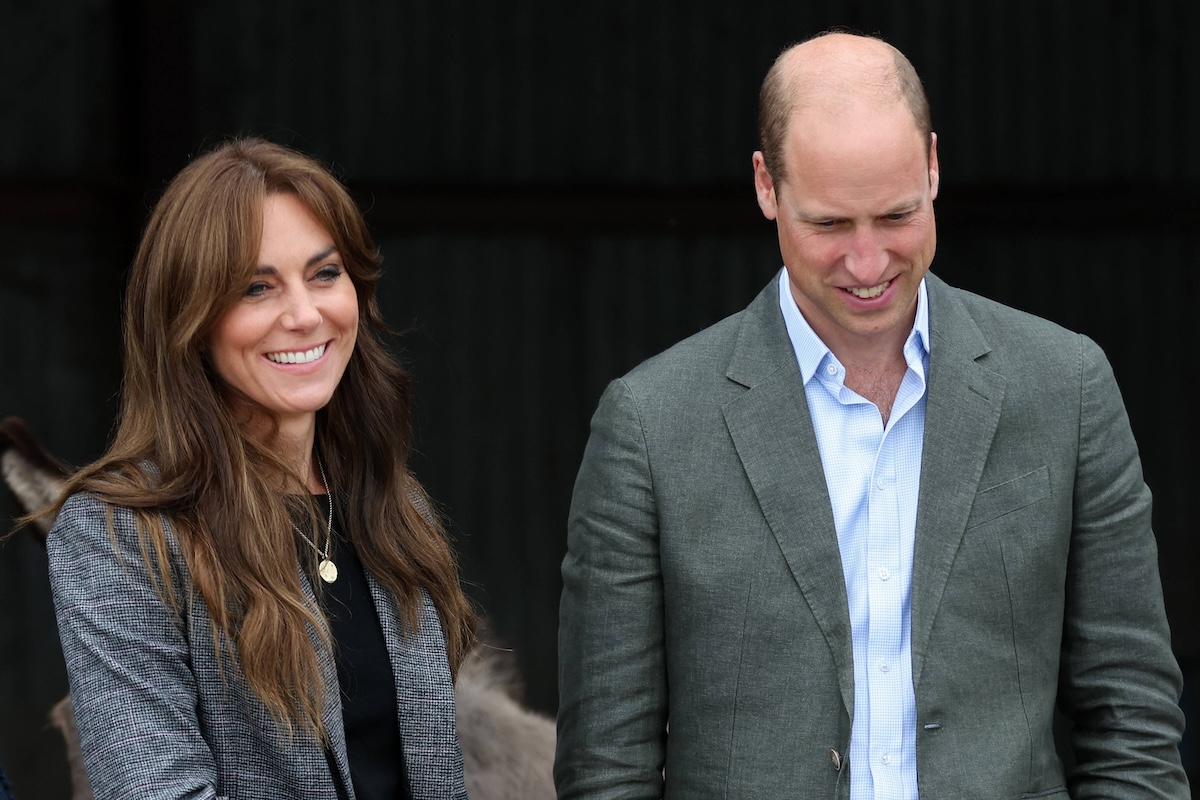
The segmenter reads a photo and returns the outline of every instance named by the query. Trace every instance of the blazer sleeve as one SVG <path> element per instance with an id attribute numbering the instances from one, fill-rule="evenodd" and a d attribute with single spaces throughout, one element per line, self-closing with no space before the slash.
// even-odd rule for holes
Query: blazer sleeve
<path id="1" fill-rule="evenodd" d="M 568 523 L 568 550 L 562 566 L 564 588 L 560 607 L 558 743 L 554 771 L 559 798 L 658 798 L 662 796 L 667 722 L 667 694 L 663 613 L 664 605 L 653 481 L 646 441 L 636 403 L 624 381 L 614 381 L 607 389 L 592 420 L 591 433 L 577 478 Z"/>
<path id="2" fill-rule="evenodd" d="M 197 685 L 189 664 L 189 648 L 183 620 L 162 600 L 141 553 L 132 512 L 111 506 L 86 495 L 75 495 L 63 506 L 47 542 L 53 597 L 85 764 L 96 800 L 111 798 L 217 798 L 217 772 L 212 752 L 203 739 L 197 717 Z"/>
<path id="3" fill-rule="evenodd" d="M 1071 735 L 1077 766 L 1070 779 L 1073 798 L 1185 798 L 1190 797 L 1178 750 L 1184 722 L 1179 702 L 1183 679 L 1172 653 L 1160 582 L 1156 545 L 1151 526 L 1151 495 L 1143 479 L 1137 448 L 1112 370 L 1099 347 L 1084 338 L 1081 372 L 1080 434 L 1073 502 L 1074 520 L 1066 580 L 1066 601 L 1059 695 L 1060 707 L 1074 723 Z"/>

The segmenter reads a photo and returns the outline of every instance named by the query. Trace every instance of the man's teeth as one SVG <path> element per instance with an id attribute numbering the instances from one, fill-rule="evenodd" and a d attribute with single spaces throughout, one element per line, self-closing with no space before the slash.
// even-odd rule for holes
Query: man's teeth
<path id="1" fill-rule="evenodd" d="M 322 356 L 326 349 L 326 345 L 323 344 L 310 350 L 301 352 L 287 352 L 269 353 L 266 357 L 271 360 L 278 363 L 308 363 L 316 360 Z"/>
<path id="2" fill-rule="evenodd" d="M 849 288 L 848 291 L 857 297 L 864 299 L 870 299 L 878 296 L 884 292 L 890 284 L 890 280 L 872 288 Z"/>

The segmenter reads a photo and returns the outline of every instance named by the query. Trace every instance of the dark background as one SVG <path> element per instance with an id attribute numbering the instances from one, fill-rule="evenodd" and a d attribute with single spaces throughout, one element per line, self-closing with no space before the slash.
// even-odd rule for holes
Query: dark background
<path id="1" fill-rule="evenodd" d="M 1186 0 L 1044 2 L 613 0 L 605 2 L 437 0 L 351 2 L 208 0 L 0 0 L 0 342 L 0 416 L 21 415 L 54 453 L 79 465 L 101 454 L 113 422 L 119 378 L 119 303 L 124 276 L 147 211 L 168 179 L 192 156 L 231 133 L 261 133 L 330 161 L 361 201 L 387 260 L 381 301 L 417 381 L 418 472 L 452 521 L 471 595 L 520 657 L 532 705 L 551 713 L 555 705 L 555 635 L 566 510 L 591 411 L 605 382 L 678 339 L 743 307 L 780 266 L 772 226 L 758 214 L 750 177 L 758 84 L 781 47 L 837 23 L 880 33 L 911 56 L 930 94 L 942 168 L 936 272 L 948 280 L 1084 331 L 1105 346 L 1122 386 L 1152 490 L 1168 610 L 1193 709 L 1200 679 L 1196 525 L 1188 504 L 1195 494 L 1196 340 L 1200 143 L 1200 5 Z M 44 554 L 27 533 L 0 547 L 0 755 L 22 799 L 66 797 L 61 745 L 46 724 L 46 710 L 67 688 L 49 597 Z M 0 493 L 0 521 L 17 513 L 10 497 Z"/>

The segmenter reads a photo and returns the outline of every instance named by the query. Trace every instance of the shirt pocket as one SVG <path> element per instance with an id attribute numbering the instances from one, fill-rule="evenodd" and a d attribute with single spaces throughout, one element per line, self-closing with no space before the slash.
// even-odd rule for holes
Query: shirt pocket
<path id="1" fill-rule="evenodd" d="M 1043 466 L 1032 471 L 981 491 L 977 493 L 966 527 L 970 529 L 1032 505 L 1049 496 L 1050 490 L 1049 467 Z"/>

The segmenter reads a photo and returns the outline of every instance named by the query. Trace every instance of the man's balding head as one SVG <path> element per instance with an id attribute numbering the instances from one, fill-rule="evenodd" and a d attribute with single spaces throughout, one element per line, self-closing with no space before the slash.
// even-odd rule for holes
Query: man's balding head
<path id="1" fill-rule="evenodd" d="M 760 90 L 759 127 L 760 144 L 766 168 L 777 184 L 785 178 L 784 145 L 792 119 L 798 113 L 811 112 L 835 114 L 849 105 L 904 103 L 926 144 L 927 156 L 931 141 L 932 127 L 928 103 L 920 80 L 913 66 L 899 50 L 877 38 L 836 32 L 823 34 L 787 49 L 778 57 L 768 73 Z"/>

